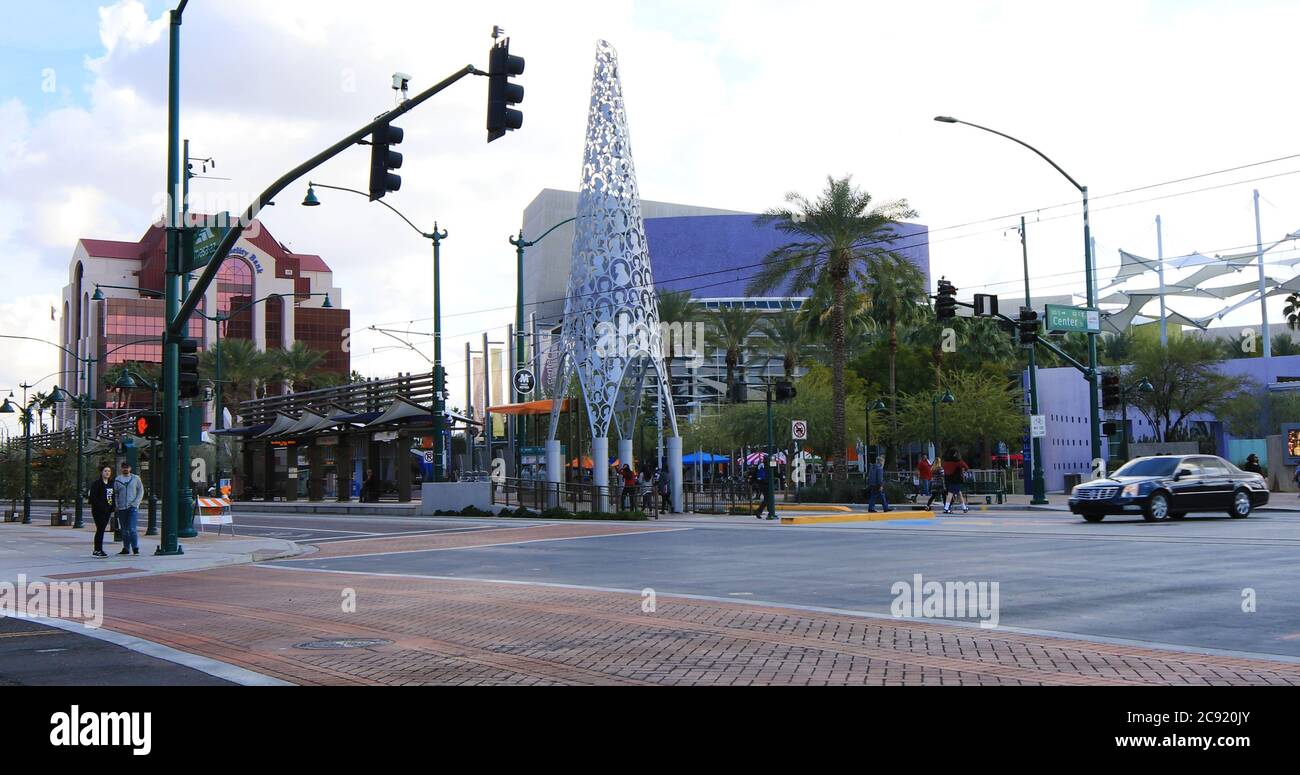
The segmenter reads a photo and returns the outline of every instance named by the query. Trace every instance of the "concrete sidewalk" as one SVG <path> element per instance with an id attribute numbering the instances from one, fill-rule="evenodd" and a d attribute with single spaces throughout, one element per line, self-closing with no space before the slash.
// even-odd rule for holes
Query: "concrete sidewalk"
<path id="1" fill-rule="evenodd" d="M 36 524 L 0 523 L 0 581 L 15 582 L 20 574 L 30 580 L 95 580 L 127 578 L 180 571 L 191 571 L 292 557 L 302 553 L 303 549 L 293 542 L 278 539 L 237 536 L 218 536 L 216 532 L 202 533 L 196 538 L 180 540 L 184 555 L 161 557 L 153 555 L 159 543 L 158 537 L 140 536 L 140 555 L 118 556 L 122 544 L 111 542 L 111 533 L 106 534 L 104 548 L 109 558 L 92 557 L 94 529 L 92 525 L 80 530 L 67 527 L 52 527 Z"/>

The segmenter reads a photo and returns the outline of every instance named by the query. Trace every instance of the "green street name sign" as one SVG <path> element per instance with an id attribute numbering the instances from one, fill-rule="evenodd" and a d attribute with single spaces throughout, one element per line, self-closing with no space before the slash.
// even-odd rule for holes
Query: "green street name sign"
<path id="1" fill-rule="evenodd" d="M 229 230 L 229 226 L 199 226 L 186 229 L 186 243 L 188 258 L 186 271 L 193 271 L 208 264 L 215 256 L 217 249 Z M 226 215 L 222 221 L 228 222 L 230 216 Z"/>
<path id="2" fill-rule="evenodd" d="M 1053 333 L 1101 333 L 1101 314 L 1099 309 L 1079 308 L 1055 305 L 1046 305 L 1046 330 Z"/>

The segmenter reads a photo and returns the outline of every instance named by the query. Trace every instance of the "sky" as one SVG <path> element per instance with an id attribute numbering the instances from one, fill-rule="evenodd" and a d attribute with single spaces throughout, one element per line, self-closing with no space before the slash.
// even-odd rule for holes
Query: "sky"
<path id="1" fill-rule="evenodd" d="M 596 41 L 606 39 L 618 48 L 640 189 L 644 198 L 755 212 L 780 205 L 787 191 L 816 195 L 829 175 L 848 175 L 880 201 L 905 198 L 931 228 L 932 276 L 952 279 L 964 298 L 978 292 L 1022 296 L 1021 248 L 1015 227 L 1026 213 L 1034 294 L 1083 293 L 1082 224 L 1076 190 L 1046 163 L 1020 146 L 971 128 L 934 123 L 940 113 L 998 129 L 1036 145 L 1091 190 L 1101 285 L 1115 273 L 1119 249 L 1154 257 L 1157 215 L 1163 216 L 1165 255 L 1232 253 L 1255 247 L 1252 189 L 1259 188 L 1265 245 L 1300 229 L 1300 103 L 1291 98 L 1300 4 L 1292 2 L 774 2 L 767 0 L 606 0 L 568 3 L 281 0 L 190 0 L 182 29 L 182 130 L 196 156 L 215 157 L 218 180 L 193 181 L 194 209 L 240 209 L 270 181 L 394 105 L 391 73 L 408 72 L 414 94 L 469 63 L 486 68 L 492 25 L 505 27 L 514 53 L 526 57 L 524 128 L 490 145 L 484 141 L 485 80 L 465 80 L 404 117 L 402 190 L 385 198 L 425 230 L 444 227 L 444 330 L 449 353 L 490 329 L 496 336 L 513 317 L 514 253 L 506 238 L 520 229 L 522 210 L 542 188 L 572 189 L 578 184 Z M 0 0 L 6 20 L 0 34 L 0 261 L 0 333 L 58 340 L 52 319 L 77 238 L 137 240 L 158 213 L 165 182 L 167 2 L 132 0 Z M 320 254 L 330 263 L 353 316 L 352 365 L 370 377 L 427 369 L 427 360 L 363 330 L 372 324 L 411 330 L 416 345 L 427 349 L 432 290 L 430 245 L 383 208 L 346 194 L 318 190 L 325 207 L 301 208 L 304 179 L 261 216 L 273 233 L 295 251 Z M 54 347 L 0 340 L 0 389 L 39 379 L 58 369 Z M 311 174 L 317 182 L 365 189 L 369 155 L 358 147 Z M 1300 246 L 1292 240 L 1269 254 L 1269 274 L 1289 280 Z M 1170 307 L 1191 316 L 1211 314 L 1218 305 L 1179 299 Z M 1223 321 L 1238 328 L 1259 321 L 1256 304 Z M 464 365 L 452 362 L 448 377 L 457 385 Z M 1283 300 L 1274 299 L 1269 315 L 1279 322 Z"/>

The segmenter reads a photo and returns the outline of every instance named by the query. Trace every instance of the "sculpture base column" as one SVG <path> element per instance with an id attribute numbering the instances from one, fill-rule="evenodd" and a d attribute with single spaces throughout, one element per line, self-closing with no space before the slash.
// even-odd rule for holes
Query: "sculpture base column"
<path id="1" fill-rule="evenodd" d="M 562 447 L 560 440 L 551 440 L 546 442 L 546 474 L 548 483 L 546 503 L 548 508 L 558 508 L 561 503 L 560 491 L 565 481 L 565 472 Z"/>
<path id="2" fill-rule="evenodd" d="M 683 475 L 682 450 L 683 446 L 681 437 L 670 437 L 666 439 L 668 464 L 671 486 L 671 493 L 672 513 L 683 513 L 684 509 Z"/>
<path id="3" fill-rule="evenodd" d="M 609 478 L 609 438 L 593 438 L 592 444 L 593 480 L 594 490 L 592 510 L 596 513 L 608 513 L 609 505 L 607 496 L 610 483 Z"/>

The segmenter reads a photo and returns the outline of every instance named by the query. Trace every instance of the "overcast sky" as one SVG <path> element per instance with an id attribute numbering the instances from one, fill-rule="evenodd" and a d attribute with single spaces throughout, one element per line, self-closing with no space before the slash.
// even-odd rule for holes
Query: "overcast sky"
<path id="1" fill-rule="evenodd" d="M 195 155 L 215 157 L 221 181 L 194 181 L 195 209 L 240 209 L 270 181 L 394 104 L 390 74 L 409 72 L 415 92 L 470 63 L 485 68 L 492 24 L 504 26 L 526 62 L 525 128 L 489 146 L 484 142 L 484 79 L 463 82 L 405 117 L 403 190 L 387 199 L 427 230 L 436 221 L 451 234 L 444 247 L 447 353 L 513 319 L 514 252 L 505 239 L 520 228 L 521 211 L 540 189 L 577 186 L 595 45 L 603 37 L 619 49 L 640 189 L 645 198 L 757 212 L 779 204 L 787 190 L 816 194 L 828 174 L 847 174 L 880 199 L 907 198 L 932 230 L 933 277 L 948 276 L 964 291 L 1021 295 L 1017 214 L 1027 211 L 1035 293 L 1082 293 L 1082 236 L 1076 192 L 1065 179 L 1024 148 L 976 130 L 932 122 L 939 113 L 994 127 L 1036 145 L 1092 190 L 1102 285 L 1115 273 L 1119 249 L 1155 256 L 1155 216 L 1164 216 L 1166 255 L 1235 252 L 1255 245 L 1251 189 L 1261 189 L 1265 243 L 1300 229 L 1300 157 L 1115 197 L 1107 194 L 1300 154 L 1300 104 L 1293 97 L 1299 2 L 818 2 L 718 1 L 478 2 L 191 0 L 183 27 L 182 129 Z M 0 332 L 58 340 L 49 308 L 57 303 L 77 238 L 138 239 L 156 214 L 165 179 L 166 2 L 4 1 L 6 22 L 0 29 L 0 241 L 5 280 L 0 296 Z M 343 193 L 320 191 L 323 208 L 300 208 L 305 179 L 262 215 L 270 230 L 295 251 L 320 254 L 332 265 L 357 331 L 375 323 L 431 330 L 430 246 L 382 207 Z M 0 387 L 38 379 L 58 368 L 54 348 L 0 343 Z M 356 335 L 352 365 L 371 377 L 428 368 L 423 358 L 384 347 L 382 338 Z M 311 175 L 319 182 L 365 189 L 368 153 L 359 147 Z M 1217 306 L 1175 300 L 1170 307 L 1194 316 L 1213 312 Z M 1228 320 L 1237 327 L 1259 320 L 1257 304 Z M 1294 242 L 1271 252 L 1270 261 L 1300 258 Z M 1287 280 L 1298 270 L 1276 263 L 1269 273 Z M 453 359 L 449 369 L 453 385 L 464 367 Z"/>

